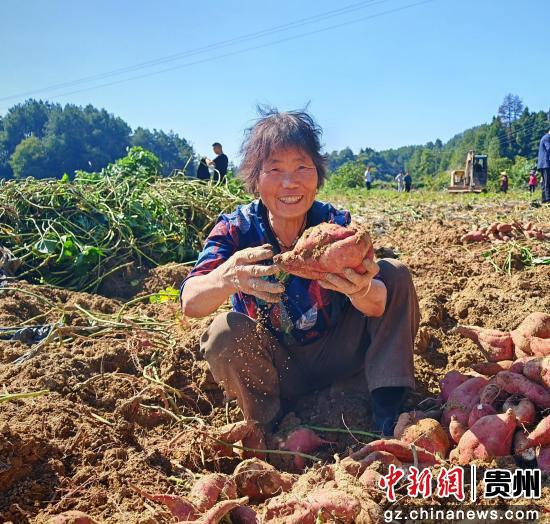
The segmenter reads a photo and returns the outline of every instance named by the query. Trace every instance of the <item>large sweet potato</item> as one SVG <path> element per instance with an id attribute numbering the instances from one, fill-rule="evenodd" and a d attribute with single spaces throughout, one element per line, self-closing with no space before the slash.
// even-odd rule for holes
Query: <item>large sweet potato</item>
<path id="1" fill-rule="evenodd" d="M 445 374 L 445 376 L 439 381 L 440 387 L 440 398 L 445 402 L 447 401 L 451 393 L 459 386 L 471 378 L 471 376 L 465 375 L 456 370 L 452 370 Z"/>
<path id="2" fill-rule="evenodd" d="M 523 371 L 524 376 L 538 383 L 550 388 L 550 356 L 543 357 L 535 357 L 524 364 Z"/>
<path id="3" fill-rule="evenodd" d="M 455 328 L 457 332 L 475 342 L 484 354 L 488 361 L 492 362 L 496 362 L 504 360 L 510 360 L 514 357 L 512 337 L 509 332 L 483 328 L 475 326 L 459 325 Z"/>
<path id="4" fill-rule="evenodd" d="M 513 437 L 516 427 L 516 419 L 511 410 L 503 414 L 491 415 L 480 418 L 469 430 L 464 433 L 457 446 L 450 454 L 451 460 L 455 460 L 461 465 L 465 465 L 469 463 L 474 459 L 489 460 L 495 457 L 510 455 Z"/>
<path id="5" fill-rule="evenodd" d="M 468 427 L 472 427 L 478 420 L 484 416 L 493 415 L 497 413 L 493 406 L 489 404 L 484 404 L 480 403 L 473 407 L 468 418 Z"/>
<path id="6" fill-rule="evenodd" d="M 446 404 L 443 414 L 442 423 L 443 427 L 447 428 L 453 414 L 462 425 L 467 425 L 469 415 L 473 407 L 479 403 L 482 389 L 490 382 L 486 377 L 479 376 L 471 378 L 452 391 Z"/>
<path id="7" fill-rule="evenodd" d="M 516 329 L 511 332 L 511 336 L 516 349 L 525 354 L 529 355 L 533 354 L 533 350 L 531 347 L 531 338 L 536 337 L 542 339 L 546 339 L 550 338 L 550 314 L 539 312 L 535 312 L 528 315 L 520 324 Z"/>
<path id="8" fill-rule="evenodd" d="M 509 393 L 522 395 L 530 400 L 536 405 L 544 409 L 550 408 L 550 392 L 543 386 L 530 380 L 523 375 L 506 371 L 496 374 L 496 382 L 498 386 Z"/>
<path id="9" fill-rule="evenodd" d="M 366 271 L 362 263 L 365 258 L 374 259 L 374 250 L 370 236 L 366 229 L 361 225 L 353 223 L 346 227 L 331 223 L 322 223 L 304 231 L 293 250 L 282 254 L 276 255 L 273 260 L 282 271 L 305 278 L 313 280 L 323 279 L 327 273 L 341 273 L 347 268 L 351 268 L 360 273 L 365 273 Z"/>
<path id="10" fill-rule="evenodd" d="M 331 442 L 321 438 L 311 430 L 307 428 L 297 428 L 290 432 L 285 439 L 279 442 L 279 449 L 310 454 L 325 445 L 331 444 Z M 294 463 L 297 469 L 303 469 L 305 463 L 303 458 L 299 456 L 295 456 Z"/>
<path id="11" fill-rule="evenodd" d="M 403 433 L 401 439 L 404 442 L 418 446 L 429 452 L 439 455 L 442 459 L 446 457 L 450 447 L 450 443 L 446 433 L 438 421 L 430 418 L 424 418 L 406 428 Z"/>

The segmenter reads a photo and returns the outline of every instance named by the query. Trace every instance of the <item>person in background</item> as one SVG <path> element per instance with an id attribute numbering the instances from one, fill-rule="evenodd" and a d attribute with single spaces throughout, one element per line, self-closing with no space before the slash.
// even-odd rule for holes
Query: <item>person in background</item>
<path id="1" fill-rule="evenodd" d="M 366 171 L 365 169 L 364 175 L 365 183 L 367 190 L 370 190 L 371 189 L 372 181 L 372 175 L 370 169 L 371 168 L 367 166 Z"/>
<path id="2" fill-rule="evenodd" d="M 405 191 L 408 193 L 410 193 L 412 185 L 412 178 L 409 172 L 407 170 L 405 177 L 404 176 Z"/>
<path id="3" fill-rule="evenodd" d="M 403 175 L 401 172 L 395 177 L 395 181 L 397 182 L 397 188 L 398 192 L 402 192 L 404 187 L 403 184 Z"/>
<path id="4" fill-rule="evenodd" d="M 547 133 L 542 137 L 539 145 L 538 160 L 537 167 L 541 174 L 542 203 L 550 203 L 550 128 Z"/>
<path id="5" fill-rule="evenodd" d="M 508 186 L 509 182 L 507 173 L 504 170 L 501 174 L 500 187 L 500 191 L 506 194 L 508 190 Z"/>
<path id="6" fill-rule="evenodd" d="M 536 170 L 532 169 L 529 174 L 529 178 L 528 183 L 529 191 L 531 195 L 534 195 L 538 181 L 537 178 Z"/>
<path id="7" fill-rule="evenodd" d="M 223 180 L 227 173 L 228 165 L 228 157 L 223 152 L 222 145 L 218 142 L 212 143 L 213 150 L 216 156 L 213 160 L 208 161 L 209 165 L 215 168 L 219 174 L 220 180 Z"/>

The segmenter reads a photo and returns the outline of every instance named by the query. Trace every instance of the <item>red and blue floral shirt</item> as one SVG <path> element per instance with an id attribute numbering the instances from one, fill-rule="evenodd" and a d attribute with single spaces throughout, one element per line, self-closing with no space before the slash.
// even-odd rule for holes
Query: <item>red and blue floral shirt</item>
<path id="1" fill-rule="evenodd" d="M 246 293 L 240 292 L 233 294 L 231 298 L 233 310 L 247 315 L 253 319 L 260 320 L 284 345 L 304 345 L 319 339 L 335 326 L 349 302 L 348 298 L 343 294 L 322 288 L 317 281 L 290 275 L 285 282 L 285 290 L 279 303 L 271 304 Z M 267 210 L 261 200 L 255 200 L 249 204 L 240 206 L 233 213 L 220 215 L 216 224 L 208 236 L 203 249 L 194 268 L 182 283 L 180 290 L 180 298 L 185 291 L 185 284 L 191 278 L 209 273 L 233 255 L 236 251 L 269 243 L 273 246 L 274 254 L 281 251 L 269 224 Z M 306 227 L 311 227 L 323 222 L 330 222 L 345 226 L 351 222 L 350 212 L 338 210 L 330 204 L 316 200 L 308 212 Z M 267 277 L 274 281 L 274 277 Z"/>

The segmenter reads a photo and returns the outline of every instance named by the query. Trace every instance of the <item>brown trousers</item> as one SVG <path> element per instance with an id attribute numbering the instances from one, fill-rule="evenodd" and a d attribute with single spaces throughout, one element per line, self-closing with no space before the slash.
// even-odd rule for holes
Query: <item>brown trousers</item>
<path id="1" fill-rule="evenodd" d="M 304 346 L 283 346 L 270 332 L 248 316 L 235 312 L 219 313 L 201 338 L 201 348 L 216 382 L 223 387 L 228 397 L 236 399 L 246 418 L 267 424 L 281 414 L 281 400 L 293 399 L 307 392 L 326 386 L 339 379 L 350 377 L 364 367 L 369 390 L 390 386 L 414 387 L 413 346 L 419 323 L 418 301 L 410 273 L 406 266 L 393 259 L 378 260 L 381 275 L 388 292 L 385 312 L 380 318 L 368 318 L 350 304 L 335 327 L 321 339 Z"/>

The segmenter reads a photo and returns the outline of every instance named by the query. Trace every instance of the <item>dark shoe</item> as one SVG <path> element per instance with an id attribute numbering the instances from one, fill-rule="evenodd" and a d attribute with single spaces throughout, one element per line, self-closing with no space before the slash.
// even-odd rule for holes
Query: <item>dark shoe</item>
<path id="1" fill-rule="evenodd" d="M 382 387 L 371 392 L 373 419 L 374 424 L 377 430 L 381 432 L 384 436 L 393 436 L 394 427 L 402 410 L 404 401 L 407 393 L 407 388 L 403 387 Z"/>

